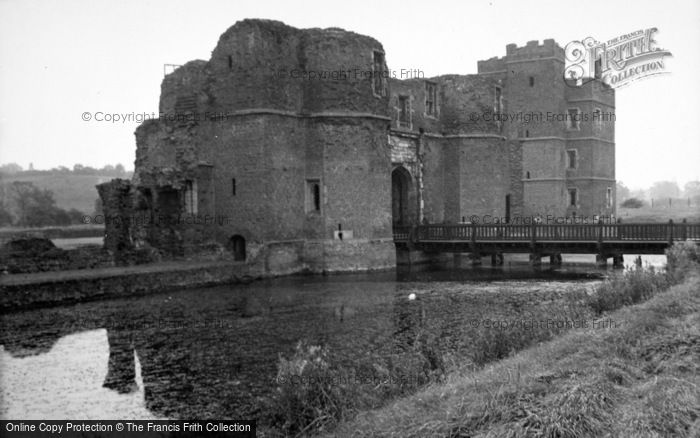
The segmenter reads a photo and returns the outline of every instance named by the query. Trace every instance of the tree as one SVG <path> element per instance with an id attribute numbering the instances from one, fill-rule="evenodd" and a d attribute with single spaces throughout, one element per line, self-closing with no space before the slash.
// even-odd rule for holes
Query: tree
<path id="1" fill-rule="evenodd" d="M 7 185 L 0 185 L 0 226 L 8 226 L 12 225 L 13 217 L 10 211 L 10 207 L 7 192 Z"/>
<path id="2" fill-rule="evenodd" d="M 23 171 L 22 167 L 16 163 L 7 163 L 9 164 L 4 164 L 0 166 L 0 172 L 7 174 L 15 174 Z"/>
<path id="3" fill-rule="evenodd" d="M 625 208 L 641 208 L 644 204 L 645 203 L 641 200 L 636 198 L 629 198 L 622 202 L 621 206 Z"/>
<path id="4" fill-rule="evenodd" d="M 37 227 L 51 225 L 67 225 L 71 223 L 72 217 L 70 213 L 56 206 L 53 192 L 46 189 L 38 189 L 32 182 L 13 181 L 10 187 L 11 193 L 18 219 L 16 224 L 22 226 Z"/>
<path id="5" fill-rule="evenodd" d="M 120 163 L 115 166 L 115 176 L 119 178 L 124 177 L 126 173 L 124 166 Z"/>
<path id="6" fill-rule="evenodd" d="M 100 168 L 100 172 L 105 174 L 108 175 L 113 175 L 115 171 L 115 167 L 111 165 L 107 164 L 109 165 L 105 165 L 101 170 Z"/>
<path id="7" fill-rule="evenodd" d="M 650 189 L 650 194 L 651 198 L 657 200 L 662 199 L 675 198 L 679 198 L 681 194 L 680 188 L 676 182 L 668 181 L 659 181 L 654 183 Z"/>
<path id="8" fill-rule="evenodd" d="M 20 226 L 27 226 L 27 217 L 29 213 L 29 207 L 32 201 L 32 196 L 35 190 L 39 190 L 30 182 L 15 181 L 11 183 L 10 190 L 12 199 L 16 208 L 17 218 L 17 224 Z"/>
<path id="9" fill-rule="evenodd" d="M 616 186 L 616 196 L 618 201 L 622 201 L 629 198 L 630 196 L 630 190 L 625 185 L 622 181 L 617 181 Z"/>
<path id="10" fill-rule="evenodd" d="M 684 186 L 684 197 L 689 198 L 700 198 L 700 181 L 688 181 Z"/>

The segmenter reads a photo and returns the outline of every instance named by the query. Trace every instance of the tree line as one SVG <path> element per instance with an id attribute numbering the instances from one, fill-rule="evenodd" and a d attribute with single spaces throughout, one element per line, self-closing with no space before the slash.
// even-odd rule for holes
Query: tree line
<path id="1" fill-rule="evenodd" d="M 82 223 L 84 213 L 73 208 L 68 210 L 58 207 L 54 198 L 54 194 L 51 190 L 38 188 L 32 182 L 14 181 L 8 184 L 0 185 L 0 227 L 14 226 L 24 227 L 62 226 Z"/>
<path id="2" fill-rule="evenodd" d="M 8 163 L 0 165 L 0 176 L 13 176 L 24 175 L 28 176 L 35 175 L 60 174 L 88 175 L 105 176 L 120 178 L 129 177 L 132 172 L 126 170 L 122 164 L 110 165 L 106 165 L 101 168 L 96 168 L 79 164 L 74 164 L 72 169 L 65 166 L 60 166 L 46 170 L 35 170 L 30 163 L 30 168 L 25 170 L 18 163 Z"/>
<path id="3" fill-rule="evenodd" d="M 654 204 L 663 205 L 669 202 L 676 203 L 682 202 L 685 204 L 696 205 L 700 205 L 700 181 L 689 181 L 681 188 L 675 181 L 658 181 L 654 183 L 647 189 L 640 189 L 630 190 L 623 182 L 618 181 L 616 186 L 617 198 L 618 203 L 622 206 L 636 208 Z"/>

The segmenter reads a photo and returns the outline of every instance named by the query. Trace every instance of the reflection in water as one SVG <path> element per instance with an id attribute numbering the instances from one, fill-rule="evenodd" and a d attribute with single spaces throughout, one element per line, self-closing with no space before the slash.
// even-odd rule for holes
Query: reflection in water
<path id="1" fill-rule="evenodd" d="M 135 364 L 134 390 L 128 394 L 121 394 L 102 387 L 107 370 L 109 351 L 106 330 L 99 329 L 70 334 L 57 338 L 47 349 L 41 348 L 41 353 L 25 346 L 11 345 L 9 351 L 5 350 L 6 344 L 0 347 L 0 418 L 7 419 L 47 420 L 54 419 L 82 419 L 131 418 L 154 419 L 158 418 L 146 409 L 138 361 Z"/>
<path id="2" fill-rule="evenodd" d="M 61 400 L 77 418 L 86 418 L 79 409 L 98 409 L 89 404 L 99 400 L 103 414 L 95 418 L 125 418 L 127 412 L 138 412 L 133 418 L 163 417 L 182 418 L 258 418 L 266 400 L 275 393 L 275 379 L 280 355 L 289 358 L 300 340 L 327 347 L 334 364 L 357 370 L 374 360 L 421 352 L 433 369 L 441 367 L 435 352 L 437 347 L 462 354 L 470 351 L 470 319 L 493 316 L 512 317 L 520 312 L 537 311 L 546 294 L 558 294 L 570 287 L 582 286 L 570 279 L 585 279 L 600 272 L 588 265 L 588 271 L 565 270 L 547 274 L 546 281 L 534 280 L 514 281 L 501 281 L 516 270 L 483 268 L 455 271 L 369 274 L 287 278 L 257 282 L 246 286 L 230 286 L 180 291 L 169 294 L 89 303 L 3 315 L 0 321 L 0 344 L 6 350 L 2 354 L 3 417 L 10 412 L 17 418 L 42 418 L 52 400 Z M 67 364 L 80 369 L 93 366 L 90 379 L 78 378 L 61 380 Z M 6 373 L 6 368 L 20 360 L 37 360 L 43 365 L 25 368 L 30 378 L 17 371 Z M 525 304 L 501 299 L 504 289 L 533 301 Z M 119 397 L 140 402 L 142 411 L 120 404 Z M 25 402 L 38 387 L 49 392 L 45 397 Z M 98 346 L 84 338 L 86 333 L 101 333 Z M 91 394 L 88 402 L 73 395 L 84 392 Z M 411 292 L 418 296 L 414 301 L 407 298 Z"/>
<path id="3" fill-rule="evenodd" d="M 103 386 L 115 390 L 120 393 L 127 393 L 131 392 L 137 388 L 135 379 L 136 375 L 135 353 L 130 332 L 108 329 L 107 332 L 109 348 L 108 371 Z"/>
<path id="4" fill-rule="evenodd" d="M 425 318 L 425 312 L 422 299 L 410 300 L 404 295 L 397 293 L 395 296 L 393 317 L 394 329 L 392 338 L 393 338 L 395 352 L 399 353 L 406 352 L 413 348 Z"/>

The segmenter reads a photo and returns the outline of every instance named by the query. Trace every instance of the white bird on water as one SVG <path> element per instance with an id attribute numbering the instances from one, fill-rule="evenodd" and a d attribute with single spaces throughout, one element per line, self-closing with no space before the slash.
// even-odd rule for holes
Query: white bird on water
<path id="1" fill-rule="evenodd" d="M 411 293 L 410 295 L 409 293 L 408 299 L 411 301 L 416 299 L 416 295 L 415 293 Z"/>

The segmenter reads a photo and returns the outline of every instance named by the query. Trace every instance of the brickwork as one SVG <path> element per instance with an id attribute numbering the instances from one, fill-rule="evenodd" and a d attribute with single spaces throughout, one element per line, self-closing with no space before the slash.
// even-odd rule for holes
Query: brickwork
<path id="1" fill-rule="evenodd" d="M 246 261 L 273 273 L 304 269 L 316 272 L 343 269 L 366 269 L 393 263 L 396 256 L 387 254 L 398 209 L 396 196 L 401 196 L 400 209 L 408 208 L 402 223 L 458 222 L 469 216 L 539 214 L 594 214 L 606 212 L 607 187 L 614 184 L 614 122 L 582 122 L 575 130 L 565 121 L 534 123 L 498 118 L 498 114 L 538 112 L 564 114 L 573 106 L 584 112 L 614 112 L 614 93 L 597 82 L 574 89 L 563 82 L 564 52 L 553 40 L 506 46 L 506 56 L 478 62 L 478 74 L 403 80 L 382 77 L 387 71 L 383 46 L 373 38 L 338 29 L 297 29 L 272 20 L 242 20 L 222 34 L 210 60 L 189 62 L 164 78 L 159 109 L 169 117 L 145 122 L 137 130 L 136 167 L 131 194 L 135 212 L 208 215 L 220 219 L 215 225 L 137 226 L 129 232 L 135 245 L 152 245 L 165 254 L 182 256 L 212 244 L 230 248 L 243 245 Z M 570 209 L 568 189 L 579 189 L 578 205 Z M 577 166 L 569 169 L 568 150 L 576 149 Z"/>

